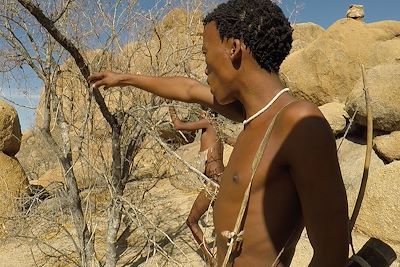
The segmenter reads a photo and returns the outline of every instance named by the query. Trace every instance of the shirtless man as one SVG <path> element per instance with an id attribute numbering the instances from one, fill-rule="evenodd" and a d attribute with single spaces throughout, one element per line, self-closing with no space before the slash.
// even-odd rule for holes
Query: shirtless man
<path id="1" fill-rule="evenodd" d="M 250 180 L 252 162 L 266 130 L 275 114 L 280 113 L 276 120 L 267 146 L 255 175 L 242 229 L 244 230 L 243 240 L 235 247 L 229 263 L 235 266 L 271 266 L 284 247 L 277 266 L 289 266 L 293 256 L 295 246 L 305 225 L 314 253 L 309 266 L 328 267 L 340 267 L 346 265 L 348 257 L 348 215 L 346 194 L 337 158 L 335 141 L 328 123 L 315 105 L 306 101 L 298 101 L 287 92 L 283 92 L 270 107 L 246 124 L 238 137 L 229 161 L 222 176 L 219 193 L 214 205 L 214 224 L 217 235 L 217 258 L 219 267 L 223 264 L 227 248 L 227 239 L 220 233 L 233 230 L 246 188 Z M 218 6 L 204 18 L 203 48 L 206 64 L 207 86 L 189 78 L 177 77 L 152 77 L 104 72 L 92 75 L 89 79 L 94 88 L 131 85 L 166 98 L 187 102 L 196 102 L 211 108 L 232 120 L 243 121 L 264 108 L 283 88 L 278 73 L 280 65 L 291 49 L 292 30 L 281 9 L 269 0 L 232 0 Z"/>
<path id="2" fill-rule="evenodd" d="M 199 120 L 191 122 L 182 122 L 177 115 L 174 107 L 170 106 L 169 109 L 170 115 L 175 129 L 180 130 L 192 131 L 201 130 L 199 159 L 198 165 L 203 167 L 202 172 L 208 177 L 213 180 L 215 184 L 219 184 L 221 175 L 224 169 L 223 160 L 223 143 L 216 130 L 210 121 L 206 119 L 204 110 L 200 115 L 201 117 Z M 200 248 L 206 257 L 208 264 L 213 265 L 214 257 L 210 249 L 205 241 L 203 232 L 199 226 L 198 223 L 201 217 L 208 209 L 214 197 L 213 194 L 218 190 L 216 186 L 211 185 L 201 191 L 194 202 L 186 222 Z"/>

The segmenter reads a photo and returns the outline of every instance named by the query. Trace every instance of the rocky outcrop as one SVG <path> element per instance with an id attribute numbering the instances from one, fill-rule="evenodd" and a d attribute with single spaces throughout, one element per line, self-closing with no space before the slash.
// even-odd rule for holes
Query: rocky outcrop
<path id="1" fill-rule="evenodd" d="M 398 38 L 400 31 L 400 21 L 388 21 L 368 24 L 352 19 L 341 19 L 331 26 L 315 40 L 303 49 L 289 55 L 283 63 L 281 67 L 281 75 L 288 87 L 299 97 L 307 99 L 319 105 L 325 104 L 331 102 L 345 102 L 349 93 L 353 90 L 355 83 L 361 78 L 361 71 L 360 64 L 364 64 L 367 69 L 383 64 L 396 63 L 400 57 L 400 38 Z"/>
<path id="2" fill-rule="evenodd" d="M 399 253 L 399 242 L 398 225 L 400 210 L 396 196 L 400 182 L 398 175 L 400 162 L 398 161 L 400 150 L 397 132 L 400 126 L 399 116 L 400 38 L 400 21 L 385 21 L 367 24 L 361 21 L 364 15 L 359 6 L 352 6 L 347 14 L 349 18 L 340 20 L 335 23 L 315 39 L 302 47 L 297 47 L 295 41 L 293 51 L 283 63 L 280 74 L 286 84 L 297 97 L 310 100 L 319 106 L 335 134 L 345 128 L 350 114 L 351 117 L 357 109 L 355 124 L 366 126 L 366 113 L 361 71 L 361 63 L 366 67 L 366 81 L 371 99 L 375 130 L 387 132 L 387 134 L 375 137 L 366 192 L 353 235 L 364 234 L 359 243 L 355 237 L 355 246 L 359 248 L 371 237 L 377 237 L 389 243 Z M 359 191 L 365 158 L 365 128 L 357 126 L 351 129 L 349 135 L 340 146 L 338 156 L 349 204 L 349 216 L 352 212 Z M 296 250 L 296 256 L 292 264 L 300 266 L 307 265 L 312 257 L 312 249 L 306 234 L 301 238 Z M 337 141 L 338 147 L 342 140 Z"/>
<path id="3" fill-rule="evenodd" d="M 9 156 L 13 156 L 19 151 L 21 143 L 21 139 L 22 137 L 20 124 L 19 120 L 18 115 L 15 109 L 4 101 L 0 100 L 0 151 Z"/>
<path id="4" fill-rule="evenodd" d="M 374 129 L 380 130 L 388 132 L 400 130 L 400 62 L 396 64 L 385 64 L 377 66 L 366 71 L 366 87 L 368 88 L 372 110 Z M 348 97 L 346 104 L 346 109 L 350 116 L 357 110 L 358 110 L 355 120 L 358 124 L 366 125 L 366 111 L 364 94 L 363 90 L 364 86 L 361 78 L 357 82 L 352 92 Z"/>

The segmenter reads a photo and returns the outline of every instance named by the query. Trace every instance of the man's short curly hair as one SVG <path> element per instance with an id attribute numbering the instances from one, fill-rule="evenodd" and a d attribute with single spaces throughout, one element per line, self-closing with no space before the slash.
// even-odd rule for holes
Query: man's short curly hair
<path id="1" fill-rule="evenodd" d="M 280 7 L 268 0 L 231 0 L 226 3 L 220 4 L 202 20 L 205 25 L 212 21 L 216 23 L 221 39 L 230 38 L 241 39 L 244 43 L 260 66 L 270 72 L 277 73 L 282 62 L 289 53 L 292 45 L 292 29 L 288 20 L 283 13 Z"/>

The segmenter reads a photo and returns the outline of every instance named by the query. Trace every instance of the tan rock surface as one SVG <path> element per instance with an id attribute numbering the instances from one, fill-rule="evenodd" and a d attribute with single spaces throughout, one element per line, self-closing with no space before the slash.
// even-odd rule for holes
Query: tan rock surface
<path id="1" fill-rule="evenodd" d="M 21 143 L 21 139 L 22 137 L 20 124 L 17 112 L 16 112 L 15 108 L 10 105 L 2 100 L 0 100 L 0 151 L 10 156 L 13 156 L 19 151 Z"/>
<path id="2" fill-rule="evenodd" d="M 163 177 L 166 173 L 171 163 L 170 156 L 156 141 L 150 137 L 145 139 L 138 153 L 134 159 L 134 167 L 135 165 L 134 175 L 137 177 Z"/>
<path id="3" fill-rule="evenodd" d="M 9 227 L 10 227 L 7 222 L 7 218 L 11 218 L 20 209 L 20 205 L 25 197 L 27 196 L 27 191 L 28 181 L 24 171 L 16 158 L 8 156 L 0 151 L 0 212 L 1 216 L 0 221 L 0 235 L 2 231 L 7 232 Z"/>
<path id="4" fill-rule="evenodd" d="M 341 145 L 340 145 L 342 139 L 337 140 L 338 148 L 340 146 L 338 153 L 339 164 L 340 164 L 342 175 L 346 189 L 349 206 L 349 214 L 351 214 L 353 210 L 359 190 L 359 189 L 364 168 L 366 146 L 361 143 L 365 140 L 354 140 L 345 139 Z M 379 174 L 380 170 L 384 165 L 383 161 L 378 157 L 374 151 L 372 151 L 369 176 L 376 176 Z"/>
<path id="5" fill-rule="evenodd" d="M 203 184 L 199 177 L 199 175 L 189 169 L 183 164 L 179 161 L 175 160 L 173 164 L 170 166 L 169 173 L 170 180 L 172 185 L 176 188 L 188 192 L 201 190 Z M 193 167 L 197 169 L 196 167 L 201 164 L 198 156 L 200 145 L 200 141 L 198 140 L 192 143 L 182 146 L 176 151 L 178 155 Z"/>
<path id="6" fill-rule="evenodd" d="M 176 188 L 181 190 L 190 192 L 193 191 L 197 191 L 205 186 L 198 174 L 188 169 L 189 168 L 179 161 L 174 160 L 174 162 L 170 167 L 168 171 L 168 175 L 172 185 Z M 200 145 L 200 141 L 198 140 L 192 143 L 182 146 L 176 151 L 178 155 L 182 157 L 188 163 L 195 168 L 200 164 L 198 156 Z M 224 145 L 223 160 L 225 166 L 227 165 L 228 161 L 233 149 L 230 145 Z"/>
<path id="7" fill-rule="evenodd" d="M 18 152 L 17 157 L 26 173 L 29 180 L 36 180 L 41 176 L 47 171 L 54 168 L 58 165 L 58 161 L 54 154 L 46 143 L 42 137 L 40 132 L 36 130 L 29 130 L 23 134 L 20 151 Z"/>
<path id="8" fill-rule="evenodd" d="M 335 136 L 336 135 L 337 135 L 344 132 L 346 129 L 347 120 L 349 119 L 349 115 L 347 113 L 344 109 L 346 105 L 336 102 L 332 102 L 318 107 L 325 117 L 330 125 L 331 128 Z"/>
<path id="9" fill-rule="evenodd" d="M 130 200 L 135 203 L 136 211 L 129 210 L 129 215 L 133 220 L 131 230 L 128 235 L 121 237 L 124 241 L 124 245 L 128 245 L 122 254 L 117 266 L 191 266 L 196 267 L 205 266 L 191 233 L 185 223 L 186 218 L 197 195 L 193 193 L 187 193 L 177 190 L 170 183 L 168 179 L 156 179 L 152 178 L 127 184 L 124 198 Z M 51 257 L 47 255 L 55 255 L 54 250 L 49 249 L 37 240 L 12 239 L 0 243 L 0 266 L 15 267 L 34 267 L 39 265 L 44 267 L 65 266 L 70 266 L 71 263 L 60 257 Z M 63 234 L 63 231 L 48 233 L 44 241 L 63 252 L 76 252 L 69 237 Z M 96 222 L 96 247 L 99 257 L 103 258 L 105 251 L 101 238 L 104 234 L 108 222 L 100 216 L 94 216 L 91 221 Z M 205 233 L 207 240 L 211 242 L 213 229 L 212 222 L 212 216 L 208 212 L 208 216 L 201 220 L 201 226 Z M 48 213 L 53 214 L 58 211 L 60 207 L 53 210 L 55 202 L 61 201 L 55 198 L 46 200 L 40 208 L 44 214 Z M 30 226 L 35 231 L 44 231 L 40 227 L 45 227 L 45 223 L 49 223 L 45 217 L 41 222 Z M 149 242 L 156 241 L 159 245 L 155 250 Z M 126 224 L 122 223 L 121 228 L 125 230 Z M 172 240 L 173 244 L 167 239 L 166 234 Z M 100 205 L 101 200 L 97 199 L 96 203 Z M 73 228 L 67 228 L 73 233 Z M 109 203 L 105 201 L 105 206 Z"/>
<path id="10" fill-rule="evenodd" d="M 309 22 L 307 23 L 297 23 L 292 25 L 293 31 L 292 38 L 293 36 L 292 48 L 290 52 L 291 53 L 293 53 L 303 48 L 304 48 L 318 38 L 325 30 L 325 29 L 318 25 L 314 23 Z"/>
<path id="11" fill-rule="evenodd" d="M 79 189 L 83 190 L 88 188 L 92 186 L 104 184 L 106 183 L 105 177 L 96 173 L 97 169 L 93 169 L 85 160 L 80 160 L 76 162 L 75 161 L 73 166 L 73 170 Z M 52 195 L 56 194 L 57 190 L 63 188 L 65 184 L 65 172 L 62 166 L 59 163 L 58 166 L 45 172 L 45 173 L 36 180 L 29 181 L 31 184 L 43 186 L 48 192 Z M 103 170 L 102 174 L 106 174 L 105 170 Z"/>
<path id="12" fill-rule="evenodd" d="M 395 161 L 382 167 L 378 172 L 372 173 L 369 178 L 365 195 L 361 210 L 356 224 L 356 228 L 370 236 L 374 236 L 385 241 L 400 244 L 400 207 L 398 198 L 398 194 L 400 191 L 400 161 Z"/>
<path id="13" fill-rule="evenodd" d="M 299 267 L 308 266 L 313 256 L 313 250 L 307 235 L 306 231 L 304 230 L 297 245 L 294 257 L 291 266 L 295 267 Z M 366 236 L 365 234 L 355 231 L 352 232 L 352 237 L 355 251 L 358 252 L 369 239 L 372 236 Z M 398 253 L 399 253 L 400 246 L 398 244 L 390 243 L 385 242 L 390 246 Z M 397 259 L 390 267 L 400 267 L 400 259 Z M 353 254 L 349 248 L 349 258 Z"/>
<path id="14" fill-rule="evenodd" d="M 352 19 L 341 19 L 331 26 L 314 41 L 304 48 L 295 53 L 291 54 L 286 58 L 281 67 L 281 75 L 287 84 L 298 97 L 308 99 L 319 105 L 335 101 L 344 103 L 347 97 L 361 76 L 361 71 L 360 64 L 364 64 L 367 69 L 385 63 L 395 63 L 400 56 L 400 39 L 396 37 L 400 32 L 400 22 L 389 21 L 371 25 Z"/>
<path id="15" fill-rule="evenodd" d="M 349 7 L 348 12 L 347 10 L 346 16 L 347 18 L 358 19 L 363 19 L 365 15 L 364 11 L 364 7 L 363 5 L 359 5 L 351 4 Z"/>
<path id="16" fill-rule="evenodd" d="M 382 135 L 374 138 L 374 149 L 377 154 L 386 160 L 386 161 L 391 162 L 395 160 L 400 160 L 400 131 L 395 131 L 387 135 Z"/>
<path id="17" fill-rule="evenodd" d="M 400 130 L 400 63 L 379 65 L 373 68 L 366 70 L 366 85 L 368 89 L 371 101 L 373 116 L 374 129 L 390 132 Z M 346 102 L 346 110 L 349 114 L 351 116 L 358 107 L 358 111 L 355 120 L 358 124 L 366 125 L 366 111 L 363 87 L 364 87 L 362 80 L 360 79 L 355 85 Z M 400 42 L 399 44 L 399 51 L 400 49 Z"/>

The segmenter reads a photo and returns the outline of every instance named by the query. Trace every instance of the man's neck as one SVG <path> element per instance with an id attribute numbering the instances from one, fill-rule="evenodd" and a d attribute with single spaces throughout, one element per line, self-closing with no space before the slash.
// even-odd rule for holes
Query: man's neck
<path id="1" fill-rule="evenodd" d="M 238 94 L 238 99 L 242 104 L 245 110 L 246 114 L 246 119 L 257 112 L 262 108 L 278 94 L 284 87 L 280 80 L 278 75 L 274 73 L 270 73 L 264 70 L 249 72 L 247 75 L 243 75 L 240 84 L 240 88 Z"/>

